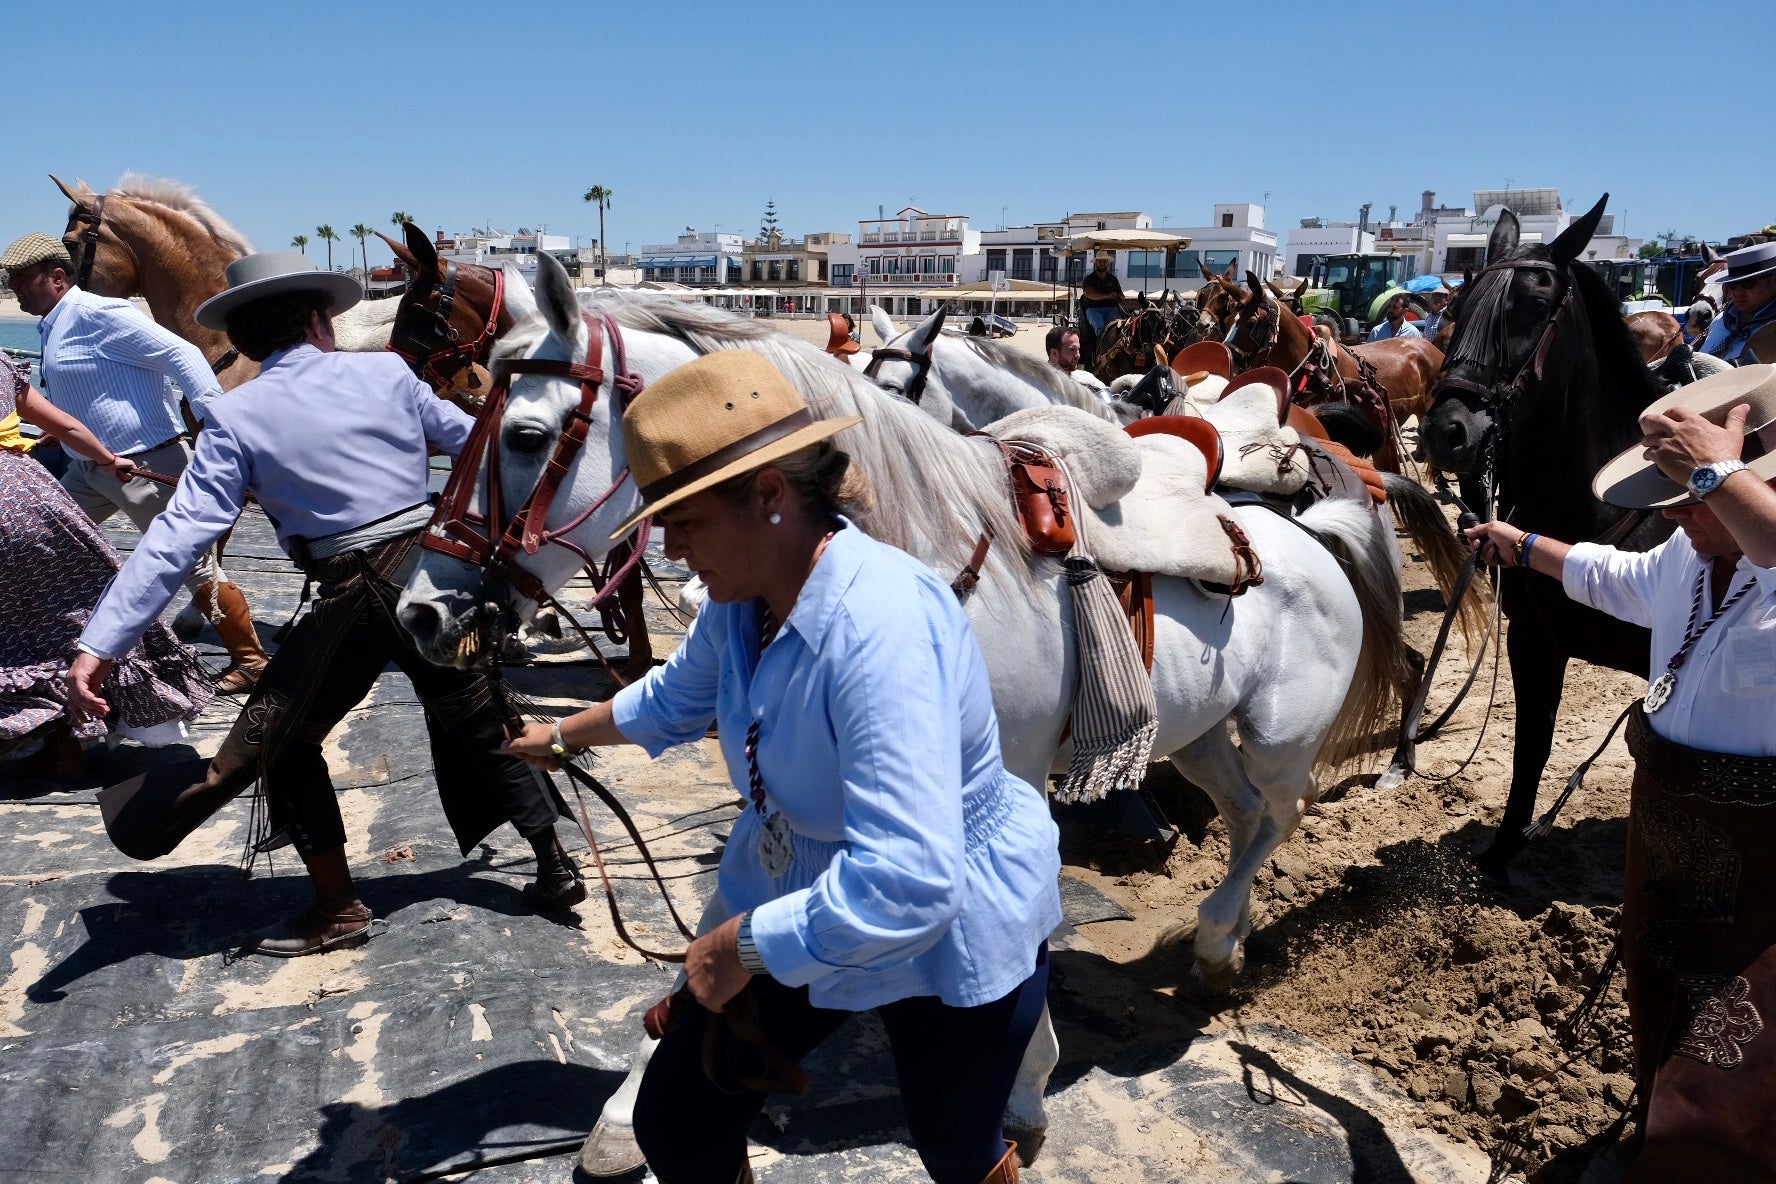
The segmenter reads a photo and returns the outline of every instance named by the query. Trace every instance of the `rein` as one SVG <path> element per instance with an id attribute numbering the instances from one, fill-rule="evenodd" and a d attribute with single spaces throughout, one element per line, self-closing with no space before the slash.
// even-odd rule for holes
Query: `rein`
<path id="1" fill-rule="evenodd" d="M 915 366 L 914 376 L 902 392 L 906 399 L 916 405 L 920 404 L 933 364 L 932 354 L 934 342 L 922 353 L 915 353 L 899 347 L 884 346 L 874 351 L 870 362 L 863 371 L 865 377 L 876 382 L 881 363 L 886 360 L 903 361 Z"/>
<path id="2" fill-rule="evenodd" d="M 105 195 L 95 195 L 91 213 L 77 205 L 72 217 L 75 222 L 85 224 L 86 228 L 79 237 L 82 247 L 80 261 L 77 268 L 76 285 L 89 291 L 94 261 L 100 237 Z"/>

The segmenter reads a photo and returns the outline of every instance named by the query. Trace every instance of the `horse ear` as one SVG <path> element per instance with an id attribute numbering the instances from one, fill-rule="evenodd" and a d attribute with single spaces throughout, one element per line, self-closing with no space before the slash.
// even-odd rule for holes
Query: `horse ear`
<path id="1" fill-rule="evenodd" d="M 421 269 L 427 271 L 437 271 L 439 262 L 435 244 L 416 223 L 410 221 L 403 224 L 403 235 L 408 247 Z"/>
<path id="2" fill-rule="evenodd" d="M 947 315 L 948 307 L 946 302 L 933 314 L 914 329 L 907 343 L 908 351 L 916 354 L 925 352 L 937 338 Z"/>
<path id="3" fill-rule="evenodd" d="M 1262 297 L 1264 289 L 1264 284 L 1254 272 L 1248 270 L 1246 274 L 1247 282 L 1251 291 L 1255 296 Z"/>
<path id="4" fill-rule="evenodd" d="M 1299 300 L 1304 296 L 1309 286 L 1309 279 L 1303 278 L 1293 293 L 1293 298 Z"/>
<path id="5" fill-rule="evenodd" d="M 1609 196 L 1606 192 L 1587 213 L 1570 224 L 1551 244 L 1550 253 L 1554 261 L 1563 266 L 1579 257 L 1595 233 L 1601 221 Z"/>
<path id="6" fill-rule="evenodd" d="M 538 251 L 537 286 L 536 295 L 539 308 L 552 331 L 570 342 L 577 341 L 581 319 L 580 309 L 570 280 L 561 264 L 550 254 Z"/>
<path id="7" fill-rule="evenodd" d="M 1236 266 L 1237 260 L 1231 260 L 1222 276 L 1230 282 L 1235 282 Z"/>
<path id="8" fill-rule="evenodd" d="M 1488 244 L 1487 263 L 1493 263 L 1499 261 L 1518 246 L 1520 239 L 1520 224 L 1514 213 L 1507 208 L 1502 208 L 1497 222 L 1490 233 Z"/>
<path id="9" fill-rule="evenodd" d="M 1718 261 L 1720 257 L 1710 244 L 1702 243 L 1701 248 L 1702 259 L 1705 265 L 1710 265 Z"/>
<path id="10" fill-rule="evenodd" d="M 872 304 L 870 308 L 870 313 L 872 326 L 880 342 L 884 344 L 900 334 L 900 330 L 889 315 L 880 305 Z"/>
<path id="11" fill-rule="evenodd" d="M 539 312 L 536 298 L 522 272 L 512 262 L 502 263 L 502 271 L 505 277 L 504 294 L 506 304 L 515 323 L 536 316 Z"/>
<path id="12" fill-rule="evenodd" d="M 405 265 L 411 274 L 417 274 L 422 270 L 418 261 L 405 244 L 396 241 L 379 231 L 374 234 L 389 247 L 397 259 Z"/>
<path id="13" fill-rule="evenodd" d="M 1286 300 L 1290 297 L 1273 282 L 1269 281 L 1265 281 L 1265 285 L 1278 300 Z"/>
<path id="14" fill-rule="evenodd" d="M 1216 274 L 1199 258 L 1199 268 L 1205 280 L 1212 281 L 1216 279 Z"/>
<path id="15" fill-rule="evenodd" d="M 86 198 L 63 182 L 53 174 L 49 174 L 50 178 L 69 201 L 75 205 L 83 207 L 88 204 Z M 83 184 L 81 188 L 85 188 Z"/>

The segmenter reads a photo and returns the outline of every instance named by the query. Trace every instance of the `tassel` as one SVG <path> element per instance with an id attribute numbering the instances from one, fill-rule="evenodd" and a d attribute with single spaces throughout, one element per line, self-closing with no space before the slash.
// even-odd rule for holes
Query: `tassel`
<path id="1" fill-rule="evenodd" d="M 1095 561 L 1077 551 L 1064 562 L 1074 610 L 1074 632 L 1078 646 L 1078 684 L 1075 692 L 1072 728 L 1073 752 L 1069 770 L 1054 797 L 1061 802 L 1096 801 L 1115 790 L 1136 786 L 1145 771 L 1157 733 L 1157 705 L 1149 679 L 1120 606 Z"/>
<path id="2" fill-rule="evenodd" d="M 1569 777 L 1566 786 L 1548 810 L 1536 821 L 1524 828 L 1523 835 L 1526 840 L 1532 840 L 1546 835 L 1552 831 L 1557 816 L 1561 810 L 1582 786 L 1585 775 L 1608 746 L 1639 700 L 1635 700 L 1620 714 L 1596 750 L 1579 765 Z"/>

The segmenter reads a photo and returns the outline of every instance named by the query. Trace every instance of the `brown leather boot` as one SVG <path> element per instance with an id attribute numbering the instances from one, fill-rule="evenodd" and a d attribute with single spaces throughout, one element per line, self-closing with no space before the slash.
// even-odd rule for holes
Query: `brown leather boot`
<path id="1" fill-rule="evenodd" d="M 316 889 L 317 901 L 300 914 L 256 934 L 248 942 L 249 951 L 270 956 L 291 958 L 363 944 L 372 934 L 373 913 L 357 898 L 343 847 L 303 859 Z"/>
<path id="2" fill-rule="evenodd" d="M 224 694 L 238 694 L 252 690 L 269 661 L 259 641 L 248 604 L 237 585 L 231 582 L 217 582 L 201 586 L 194 594 L 193 601 L 212 623 L 231 658 L 231 664 L 215 681 L 217 692 Z"/>
<path id="3" fill-rule="evenodd" d="M 1019 1176 L 1019 1162 L 1017 1156 L 1017 1143 L 1007 1140 L 1008 1149 L 1003 1158 L 983 1180 L 981 1184 L 1018 1184 Z"/>
<path id="4" fill-rule="evenodd" d="M 40 749 L 31 756 L 0 765 L 0 771 L 12 776 L 57 780 L 68 780 L 80 777 L 85 771 L 86 763 L 84 750 L 65 719 L 50 725 Z"/>

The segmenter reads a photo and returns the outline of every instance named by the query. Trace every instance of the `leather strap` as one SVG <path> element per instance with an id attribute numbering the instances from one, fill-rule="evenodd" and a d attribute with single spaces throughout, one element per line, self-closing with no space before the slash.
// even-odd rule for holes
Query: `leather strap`
<path id="1" fill-rule="evenodd" d="M 813 424 L 814 420 L 810 408 L 803 407 L 779 420 L 755 431 L 644 486 L 638 487 L 645 502 L 651 504 L 695 482 L 703 479 L 777 441 Z"/>
<path id="2" fill-rule="evenodd" d="M 993 537 L 991 529 L 987 527 L 978 538 L 969 562 L 954 579 L 950 586 L 958 601 L 965 604 L 974 591 L 980 581 L 983 566 L 988 555 Z"/>

